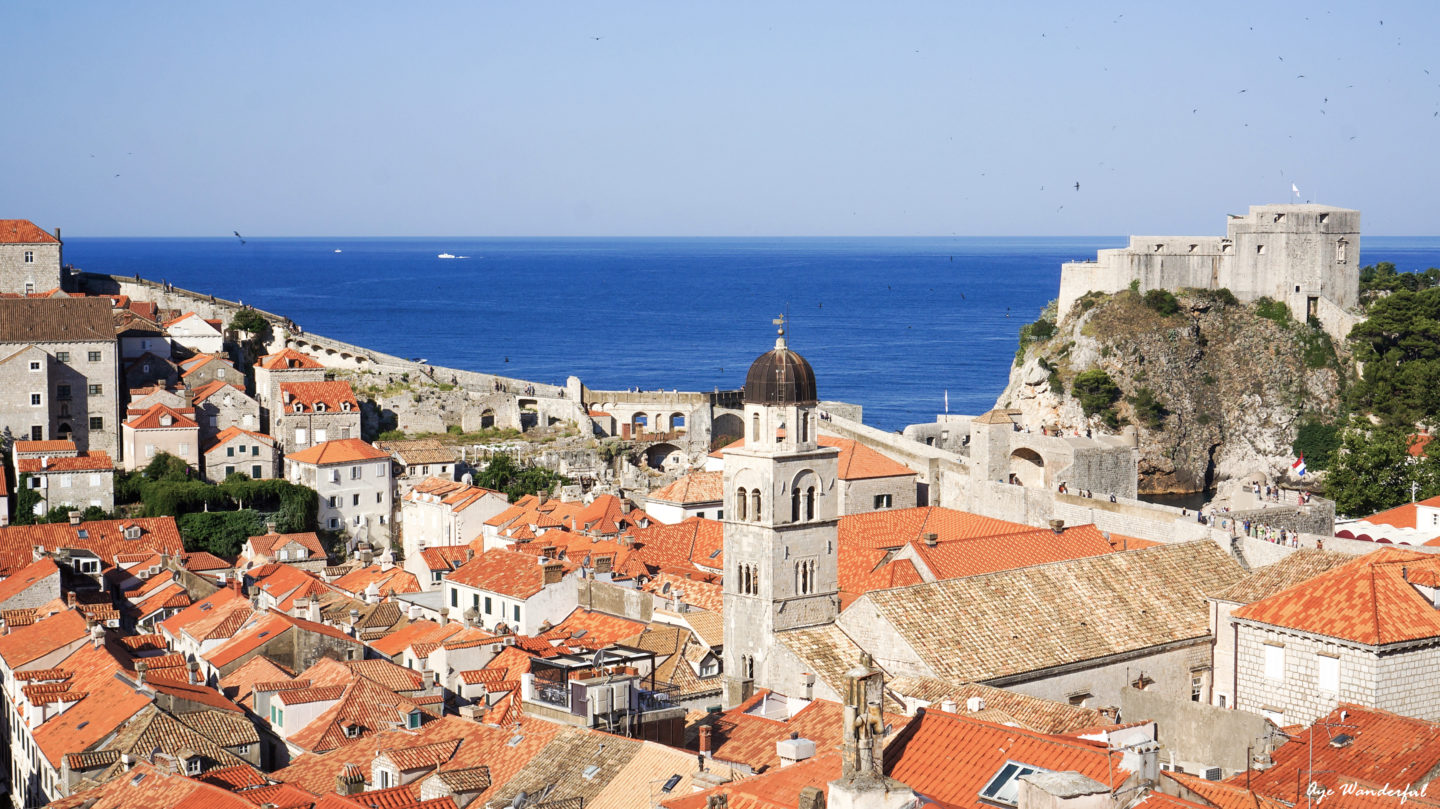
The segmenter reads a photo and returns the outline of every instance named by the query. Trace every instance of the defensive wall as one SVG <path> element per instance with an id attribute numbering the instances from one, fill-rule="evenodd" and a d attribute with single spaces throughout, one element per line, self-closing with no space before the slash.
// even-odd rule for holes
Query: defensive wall
<path id="1" fill-rule="evenodd" d="M 1183 288 L 1228 289 L 1240 300 L 1248 303 L 1264 296 L 1287 304 L 1296 320 L 1314 316 L 1334 339 L 1343 340 L 1348 333 L 1347 323 L 1359 301 L 1360 212 L 1321 204 L 1252 205 L 1246 215 L 1229 215 L 1225 236 L 1131 236 L 1128 247 L 1098 251 L 1096 260 L 1063 263 L 1057 313 L 1062 321 L 1080 297 L 1091 291 L 1114 293 L 1128 288 L 1134 282 L 1141 293 L 1154 289 L 1177 291 Z"/>

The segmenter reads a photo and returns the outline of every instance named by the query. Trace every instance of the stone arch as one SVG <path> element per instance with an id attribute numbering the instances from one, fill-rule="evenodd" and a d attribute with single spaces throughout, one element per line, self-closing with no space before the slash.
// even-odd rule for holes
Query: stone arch
<path id="1" fill-rule="evenodd" d="M 668 418 L 668 429 L 670 432 L 683 433 L 687 430 L 687 424 L 686 415 L 681 412 L 672 412 Z"/>
<path id="2" fill-rule="evenodd" d="M 642 433 L 647 432 L 650 420 L 648 414 L 638 411 L 632 415 L 630 420 L 631 436 L 637 436 Z"/>
<path id="3" fill-rule="evenodd" d="M 1042 488 L 1046 485 L 1045 476 L 1045 462 L 1043 457 L 1033 449 L 1022 447 L 1016 449 L 1011 452 L 1009 464 L 1009 472 L 1013 480 L 1017 481 L 1024 486 L 1034 488 Z"/>
<path id="4" fill-rule="evenodd" d="M 659 442 L 648 447 L 644 452 L 646 464 L 651 468 L 664 471 L 668 465 L 673 465 L 676 461 L 684 463 L 684 453 L 680 448 L 668 442 Z"/>
<path id="5" fill-rule="evenodd" d="M 482 412 L 480 418 L 480 428 L 484 430 L 495 428 L 496 414 L 493 408 L 486 407 Z"/>

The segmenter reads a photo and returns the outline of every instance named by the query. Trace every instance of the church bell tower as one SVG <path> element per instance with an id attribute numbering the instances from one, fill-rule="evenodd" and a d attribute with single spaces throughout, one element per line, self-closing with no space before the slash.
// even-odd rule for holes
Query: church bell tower
<path id="1" fill-rule="evenodd" d="M 832 623 L 838 613 L 838 448 L 817 445 L 816 380 L 809 362 L 787 347 L 783 322 L 774 349 L 757 358 L 748 371 L 744 391 L 745 445 L 724 451 L 724 575 L 723 580 L 725 701 L 730 706 L 742 701 L 757 687 L 793 694 L 795 684 L 781 682 L 777 673 L 766 670 L 767 654 L 778 632 Z"/>

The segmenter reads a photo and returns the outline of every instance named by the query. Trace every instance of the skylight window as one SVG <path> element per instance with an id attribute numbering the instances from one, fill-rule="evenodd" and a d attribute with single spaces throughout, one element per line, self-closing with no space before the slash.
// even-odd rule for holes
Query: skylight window
<path id="1" fill-rule="evenodd" d="M 201 605 L 201 611 L 208 611 L 213 608 L 213 604 L 208 602 Z"/>
<path id="2" fill-rule="evenodd" d="M 587 780 L 592 780 L 598 774 L 601 769 L 599 765 L 593 765 L 593 764 L 586 767 L 581 776 Z"/>
<path id="3" fill-rule="evenodd" d="M 523 740 L 523 736 L 517 734 L 508 741 L 507 746 L 511 747 L 515 747 Z"/>
<path id="4" fill-rule="evenodd" d="M 710 554 L 708 558 L 713 559 L 717 558 L 722 552 L 723 548 L 718 548 Z"/>
<path id="5" fill-rule="evenodd" d="M 979 797 L 984 800 L 1013 807 L 1017 805 L 1019 777 L 1039 772 L 1050 772 L 1042 768 L 1011 760 L 1006 763 L 979 793 Z"/>
<path id="6" fill-rule="evenodd" d="M 681 774 L 674 774 L 669 777 L 661 789 L 661 793 L 669 793 L 678 785 L 682 778 Z"/>
<path id="7" fill-rule="evenodd" d="M 79 723 L 76 727 L 77 730 L 83 729 L 89 724 L 89 720 L 87 720 Z"/>
<path id="8" fill-rule="evenodd" d="M 82 528 L 77 530 L 77 537 L 80 539 L 89 539 L 89 535 L 87 529 Z"/>

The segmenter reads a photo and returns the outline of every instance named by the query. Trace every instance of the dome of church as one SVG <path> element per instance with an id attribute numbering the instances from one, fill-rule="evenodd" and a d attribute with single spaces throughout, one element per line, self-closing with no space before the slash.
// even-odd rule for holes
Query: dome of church
<path id="1" fill-rule="evenodd" d="M 777 340 L 775 348 L 757 358 L 752 364 L 747 374 L 744 390 L 744 402 L 748 404 L 773 405 L 812 405 L 818 401 L 815 375 L 809 363 L 800 355 L 787 349 L 783 336 Z"/>

